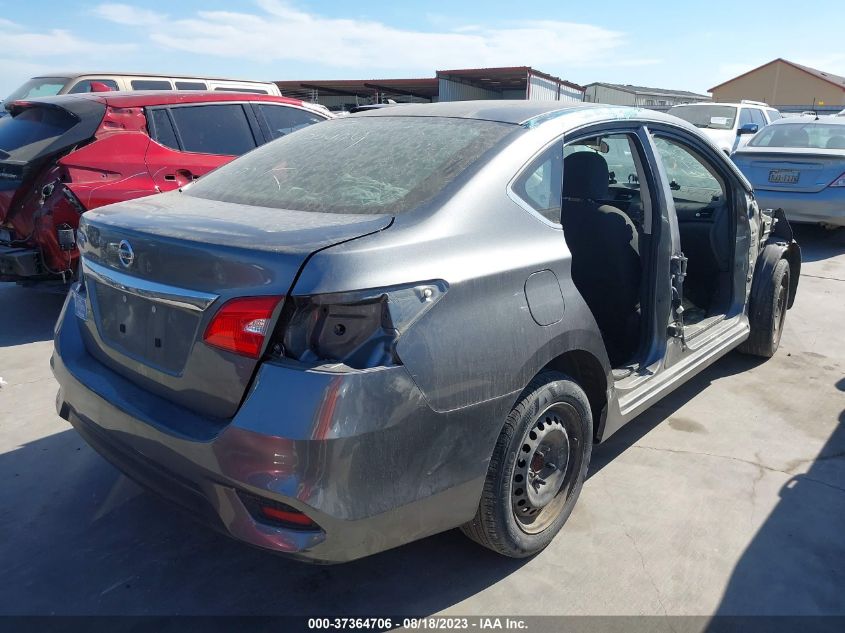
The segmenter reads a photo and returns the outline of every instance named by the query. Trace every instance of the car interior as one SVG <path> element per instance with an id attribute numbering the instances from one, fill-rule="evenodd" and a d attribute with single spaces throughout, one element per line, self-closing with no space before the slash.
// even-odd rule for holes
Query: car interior
<path id="1" fill-rule="evenodd" d="M 643 307 L 645 258 L 648 252 L 647 208 L 650 198 L 641 192 L 640 183 L 644 181 L 640 159 L 632 137 L 624 133 L 576 141 L 564 147 L 564 170 L 561 224 L 572 256 L 572 279 L 594 316 L 604 339 L 612 367 L 619 367 L 633 363 L 640 347 L 643 330 Z"/>
<path id="2" fill-rule="evenodd" d="M 694 150 L 671 138 L 655 136 L 655 145 L 664 165 L 669 181 L 677 217 L 682 251 L 688 260 L 686 277 L 683 283 L 683 316 L 686 336 L 693 335 L 726 313 L 730 302 L 733 252 L 735 237 L 730 193 L 724 180 L 708 161 Z"/>
<path id="3" fill-rule="evenodd" d="M 597 320 L 613 368 L 636 366 L 638 352 L 644 349 L 645 317 L 643 308 L 649 295 L 648 258 L 651 251 L 651 200 L 646 183 L 636 140 L 630 134 L 616 134 L 574 141 L 564 147 L 561 223 L 572 255 L 572 279 Z M 656 143 L 667 171 L 678 218 L 682 251 L 689 260 L 683 288 L 685 336 L 691 336 L 711 322 L 710 318 L 725 314 L 730 298 L 733 233 L 729 200 L 724 182 L 714 169 L 690 149 L 670 139 L 657 137 Z"/>

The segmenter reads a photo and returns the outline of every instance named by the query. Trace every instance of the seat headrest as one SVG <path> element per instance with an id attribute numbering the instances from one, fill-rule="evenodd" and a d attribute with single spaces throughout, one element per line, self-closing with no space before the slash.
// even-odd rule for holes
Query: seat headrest
<path id="1" fill-rule="evenodd" d="M 845 149 L 845 136 L 840 135 L 838 136 L 833 136 L 829 138 L 826 144 L 826 149 Z"/>
<path id="2" fill-rule="evenodd" d="M 563 188 L 563 196 L 569 198 L 592 199 L 605 198 L 608 190 L 609 176 L 609 170 L 606 160 L 599 154 L 589 151 L 579 151 L 568 156 L 564 159 Z"/>

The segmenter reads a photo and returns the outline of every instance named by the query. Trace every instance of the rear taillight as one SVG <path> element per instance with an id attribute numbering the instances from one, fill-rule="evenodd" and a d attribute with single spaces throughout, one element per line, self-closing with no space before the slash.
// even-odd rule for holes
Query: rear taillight
<path id="1" fill-rule="evenodd" d="M 219 309 L 206 329 L 204 341 L 209 345 L 252 358 L 259 358 L 273 314 L 282 297 L 276 296 L 238 298 L 228 301 Z"/>
<path id="2" fill-rule="evenodd" d="M 281 346 L 281 351 L 284 356 L 308 363 L 340 362 L 357 369 L 400 364 L 395 350 L 398 339 L 407 329 L 440 300 L 447 290 L 447 284 L 441 280 L 411 285 L 342 293 L 294 297 L 289 297 L 285 310 Z"/>
<path id="3" fill-rule="evenodd" d="M 845 187 L 845 173 L 841 175 L 830 184 L 829 187 Z"/>

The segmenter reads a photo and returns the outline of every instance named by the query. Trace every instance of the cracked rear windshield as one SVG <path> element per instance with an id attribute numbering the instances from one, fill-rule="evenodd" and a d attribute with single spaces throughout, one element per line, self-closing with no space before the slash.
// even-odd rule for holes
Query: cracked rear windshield
<path id="1" fill-rule="evenodd" d="M 401 213 L 417 207 L 432 198 L 466 169 L 517 127 L 502 123 L 464 119 L 380 116 L 340 119 L 313 125 L 269 143 L 218 169 L 186 188 L 184 193 L 195 197 L 256 206 L 316 212 L 362 214 Z"/>

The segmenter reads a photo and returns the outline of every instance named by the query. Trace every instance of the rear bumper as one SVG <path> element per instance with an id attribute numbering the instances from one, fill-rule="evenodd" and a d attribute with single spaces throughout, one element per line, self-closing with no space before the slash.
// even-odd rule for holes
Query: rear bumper
<path id="1" fill-rule="evenodd" d="M 797 193 L 756 189 L 755 192 L 760 208 L 783 208 L 789 221 L 801 223 L 824 223 L 836 226 L 845 226 L 845 187 L 839 190 L 828 188 L 816 193 Z"/>
<path id="2" fill-rule="evenodd" d="M 19 247 L 0 245 L 0 280 L 7 281 L 14 281 L 25 280 L 40 277 L 44 274 L 40 253 L 35 249 Z"/>
<path id="3" fill-rule="evenodd" d="M 458 526 L 472 518 L 476 511 L 490 455 L 511 398 L 505 397 L 454 412 L 438 413 L 429 407 L 403 367 L 343 372 L 314 371 L 269 362 L 262 365 L 246 400 L 231 422 L 211 421 L 148 393 L 100 364 L 85 350 L 76 318 L 66 303 L 57 325 L 52 366 L 58 381 L 57 409 L 97 451 L 132 478 L 182 506 L 206 524 L 248 543 L 314 562 L 340 562 L 355 559 Z M 240 499 L 244 493 L 288 505 L 306 514 L 321 529 L 306 531 L 279 527 L 255 518 Z"/>

